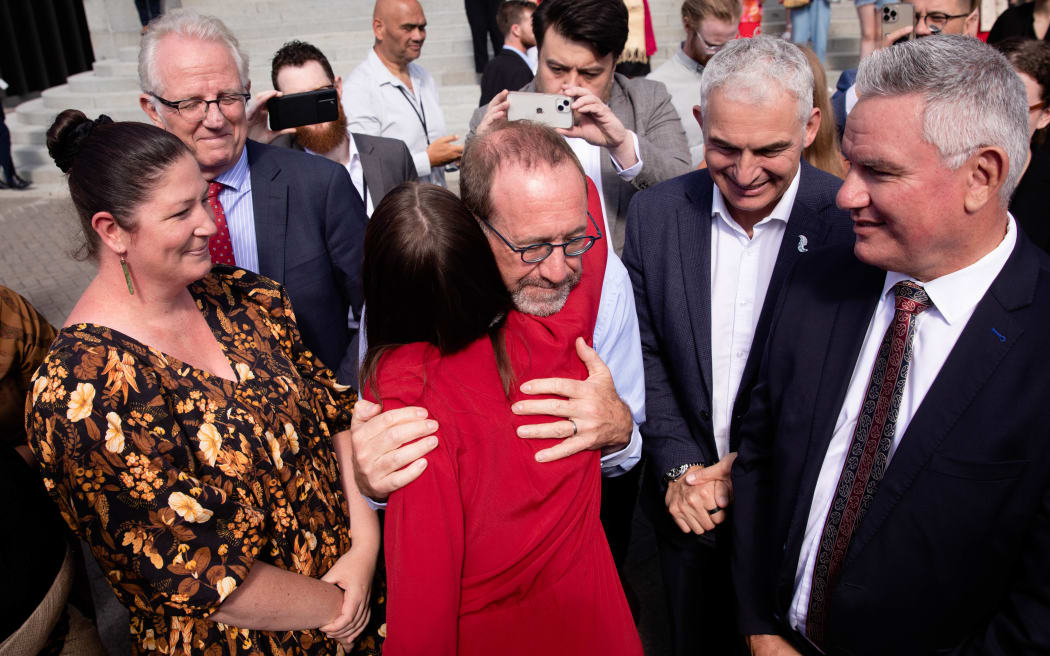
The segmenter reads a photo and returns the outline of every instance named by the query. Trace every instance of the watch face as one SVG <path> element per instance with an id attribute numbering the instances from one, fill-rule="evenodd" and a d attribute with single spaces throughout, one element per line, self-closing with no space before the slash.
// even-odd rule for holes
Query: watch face
<path id="1" fill-rule="evenodd" d="M 665 479 L 669 481 L 673 481 L 680 477 L 684 472 L 688 470 L 689 465 L 680 465 L 668 471 L 665 475 Z"/>

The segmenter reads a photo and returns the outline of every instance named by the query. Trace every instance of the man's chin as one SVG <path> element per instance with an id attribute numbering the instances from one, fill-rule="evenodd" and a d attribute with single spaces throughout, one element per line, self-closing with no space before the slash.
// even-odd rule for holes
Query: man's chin
<path id="1" fill-rule="evenodd" d="M 525 314 L 542 317 L 550 316 L 560 311 L 567 301 L 568 293 L 558 293 L 540 296 L 530 293 L 526 290 L 520 290 L 512 295 L 514 304 L 517 310 Z"/>

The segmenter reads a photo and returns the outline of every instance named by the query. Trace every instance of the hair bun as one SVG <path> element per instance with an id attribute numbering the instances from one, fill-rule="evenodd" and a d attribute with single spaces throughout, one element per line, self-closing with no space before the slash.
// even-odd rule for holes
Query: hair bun
<path id="1" fill-rule="evenodd" d="M 92 120 L 79 110 L 67 109 L 59 114 L 48 131 L 46 140 L 48 151 L 58 168 L 64 173 L 68 173 L 84 141 L 98 126 L 113 123 L 112 119 L 105 115 L 100 115 L 98 119 Z"/>

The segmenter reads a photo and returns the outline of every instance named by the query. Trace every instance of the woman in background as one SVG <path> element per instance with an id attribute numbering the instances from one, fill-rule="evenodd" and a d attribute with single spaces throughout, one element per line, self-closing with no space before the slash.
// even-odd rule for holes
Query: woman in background
<path id="1" fill-rule="evenodd" d="M 813 91 L 813 106 L 820 111 L 820 124 L 815 139 L 803 152 L 804 158 L 813 166 L 840 178 L 845 178 L 847 171 L 841 148 L 828 92 L 826 74 L 822 65 L 813 50 L 806 46 L 798 46 L 809 62 L 813 75 L 814 84 Z"/>

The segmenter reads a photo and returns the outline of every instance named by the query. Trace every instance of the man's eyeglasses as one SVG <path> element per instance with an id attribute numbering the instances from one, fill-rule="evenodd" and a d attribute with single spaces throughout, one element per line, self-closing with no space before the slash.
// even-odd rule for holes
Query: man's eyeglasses
<path id="1" fill-rule="evenodd" d="M 942 12 L 932 12 L 925 14 L 915 14 L 914 20 L 916 27 L 921 21 L 932 34 L 938 34 L 942 32 L 948 21 L 969 16 L 972 12 L 957 14 L 949 14 Z"/>
<path id="2" fill-rule="evenodd" d="M 707 41 L 699 30 L 696 30 L 696 34 L 702 48 L 709 54 L 715 54 L 721 50 L 727 45 L 728 41 L 718 44 L 712 44 Z"/>
<path id="3" fill-rule="evenodd" d="M 250 93 L 227 93 L 219 94 L 214 100 L 207 100 L 196 98 L 172 101 L 163 98 L 154 93 L 148 93 L 163 105 L 176 110 L 183 119 L 193 122 L 198 122 L 204 119 L 211 104 L 216 104 L 220 111 L 225 116 L 230 112 L 242 110 L 250 97 Z"/>
<path id="4" fill-rule="evenodd" d="M 580 256 L 589 250 L 597 240 L 602 239 L 602 233 L 591 213 L 588 210 L 588 216 L 598 235 L 585 235 L 571 239 L 565 242 L 556 244 L 548 243 L 539 243 L 517 248 L 495 229 L 486 219 L 481 222 L 498 237 L 513 251 L 519 254 L 523 262 L 531 264 L 540 262 L 548 258 L 556 247 L 561 247 L 566 257 L 573 257 Z"/>
<path id="5" fill-rule="evenodd" d="M 1039 102 L 1028 107 L 1029 112 L 1037 111 L 1042 110 L 1046 107 L 1047 103 L 1045 102 Z"/>

